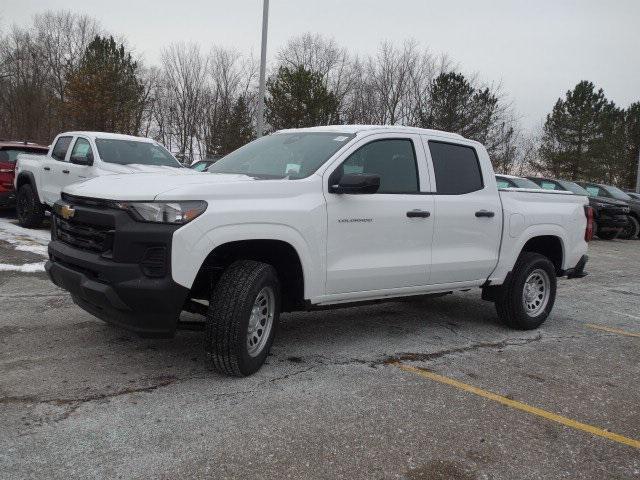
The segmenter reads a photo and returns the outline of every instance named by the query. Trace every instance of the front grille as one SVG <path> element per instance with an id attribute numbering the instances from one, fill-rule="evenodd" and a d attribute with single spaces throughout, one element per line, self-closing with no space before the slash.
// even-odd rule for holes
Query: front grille
<path id="1" fill-rule="evenodd" d="M 84 197 L 75 196 L 63 193 L 61 195 L 62 200 L 64 200 L 75 206 L 85 206 L 93 208 L 102 209 L 113 208 L 114 201 L 109 200 L 99 199 Z"/>
<path id="2" fill-rule="evenodd" d="M 106 252 L 112 249 L 114 231 L 111 227 L 94 225 L 90 225 L 75 221 L 65 220 L 58 216 L 55 216 L 55 234 L 56 238 L 64 243 L 76 248 L 83 250 L 100 253 Z"/>

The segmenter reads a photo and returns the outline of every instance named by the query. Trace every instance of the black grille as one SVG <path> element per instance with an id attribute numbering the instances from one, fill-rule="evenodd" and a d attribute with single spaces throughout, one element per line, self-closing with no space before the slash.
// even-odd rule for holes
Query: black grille
<path id="1" fill-rule="evenodd" d="M 75 196 L 63 193 L 61 195 L 62 200 L 63 200 L 77 206 L 86 206 L 94 208 L 102 209 L 109 208 L 113 208 L 114 201 L 109 200 L 99 199 L 84 197 Z"/>
<path id="2" fill-rule="evenodd" d="M 103 253 L 111 250 L 113 243 L 113 236 L 114 230 L 106 226 L 90 225 L 75 221 L 65 220 L 57 216 L 55 218 L 55 234 L 57 239 L 75 248 L 93 252 Z"/>

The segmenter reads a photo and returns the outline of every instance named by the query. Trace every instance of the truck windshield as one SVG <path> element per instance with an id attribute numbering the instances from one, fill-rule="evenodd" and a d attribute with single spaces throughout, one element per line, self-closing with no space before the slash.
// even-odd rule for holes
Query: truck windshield
<path id="1" fill-rule="evenodd" d="M 632 198 L 624 192 L 618 188 L 613 186 L 607 186 L 606 188 L 612 196 L 616 199 L 627 201 L 632 200 Z"/>
<path id="2" fill-rule="evenodd" d="M 297 179 L 307 177 L 312 174 L 339 149 L 355 136 L 351 134 L 320 132 L 292 132 L 288 133 L 278 133 L 260 138 L 240 148 L 220 159 L 207 170 L 212 173 L 225 173 L 242 174 L 259 178 L 282 178 Z"/>
<path id="3" fill-rule="evenodd" d="M 577 184 L 573 182 L 567 181 L 559 181 L 560 184 L 566 189 L 578 195 L 589 196 L 589 192 Z"/>
<path id="4" fill-rule="evenodd" d="M 165 148 L 158 144 L 154 143 L 128 140 L 110 139 L 102 139 L 98 138 L 95 141 L 101 160 L 105 162 L 123 165 L 134 164 L 166 166 L 181 168 L 182 166 Z"/>

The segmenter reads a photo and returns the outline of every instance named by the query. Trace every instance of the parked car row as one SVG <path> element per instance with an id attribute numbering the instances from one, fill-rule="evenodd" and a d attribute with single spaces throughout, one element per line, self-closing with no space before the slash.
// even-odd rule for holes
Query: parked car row
<path id="1" fill-rule="evenodd" d="M 545 177 L 518 177 L 507 175 L 496 175 L 498 188 L 527 188 L 548 190 L 586 196 L 594 213 L 594 234 L 604 240 L 611 240 L 615 238 L 629 239 L 636 238 L 640 235 L 640 194 L 632 192 L 625 192 L 616 187 L 588 182 L 576 182 Z"/>

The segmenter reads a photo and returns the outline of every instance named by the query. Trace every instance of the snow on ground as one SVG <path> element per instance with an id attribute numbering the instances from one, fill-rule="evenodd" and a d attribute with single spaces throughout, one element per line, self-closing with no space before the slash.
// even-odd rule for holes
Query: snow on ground
<path id="1" fill-rule="evenodd" d="M 6 218 L 0 218 L 0 240 L 9 243 L 15 250 L 29 252 L 39 255 L 46 258 L 47 256 L 47 246 L 50 240 L 50 232 L 46 229 L 28 229 L 20 227 L 14 220 Z M 0 263 L 0 271 L 14 271 L 28 273 L 39 272 L 44 271 L 44 260 L 43 262 L 29 263 L 18 265 Z"/>
<path id="2" fill-rule="evenodd" d="M 0 271 L 13 271 L 26 273 L 45 272 L 45 262 L 38 262 L 36 263 L 29 263 L 20 265 L 4 264 L 0 263 Z"/>

